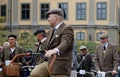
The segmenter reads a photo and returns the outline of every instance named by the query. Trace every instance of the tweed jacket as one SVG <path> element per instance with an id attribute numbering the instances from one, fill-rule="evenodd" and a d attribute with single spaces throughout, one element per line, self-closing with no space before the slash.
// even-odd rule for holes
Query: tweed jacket
<path id="1" fill-rule="evenodd" d="M 52 68 L 52 74 L 57 75 L 70 75 L 72 60 L 72 52 L 74 40 L 74 35 L 72 27 L 68 26 L 64 23 L 62 23 L 58 29 L 55 33 L 55 34 L 52 35 L 53 31 L 53 29 L 50 29 L 50 30 L 47 35 L 47 37 L 45 49 L 48 50 L 56 48 L 60 49 L 59 50 L 60 55 L 56 54 L 57 56 L 57 57 L 53 65 L 54 68 Z M 50 64 L 53 57 L 52 55 L 48 60 L 48 64 Z"/>
<path id="2" fill-rule="evenodd" d="M 4 64 L 6 60 L 9 60 L 10 56 L 10 47 L 5 47 L 7 48 L 3 48 L 2 56 L 2 60 Z M 16 46 L 14 51 L 15 53 L 15 55 L 20 54 L 22 54 L 24 51 L 24 49 L 20 47 Z M 24 62 L 24 59 L 20 57 L 19 57 L 14 61 L 17 62 Z"/>
<path id="3" fill-rule="evenodd" d="M 45 58 L 43 57 L 44 55 L 37 55 L 35 56 L 36 59 L 35 60 L 36 60 L 36 62 L 35 65 L 41 64 L 44 60 L 43 59 Z M 36 53 L 41 53 L 40 51 L 42 51 L 42 54 L 45 49 L 45 43 L 46 43 L 46 40 L 45 40 L 39 45 L 39 49 L 36 51 Z M 40 49 L 40 50 L 39 50 Z"/>
<path id="4" fill-rule="evenodd" d="M 84 57 L 85 57 L 83 61 L 83 56 L 84 55 L 79 54 L 78 56 L 77 54 L 77 60 L 79 64 L 79 66 L 77 70 L 77 71 L 84 70 L 88 72 L 90 72 L 90 71 L 95 69 L 94 64 L 94 63 L 90 54 L 86 54 Z"/>
<path id="5" fill-rule="evenodd" d="M 118 52 L 116 51 L 116 47 L 113 45 L 109 43 L 108 42 L 108 46 L 104 54 L 102 46 L 101 44 L 97 46 L 96 47 L 95 54 L 95 58 L 94 56 L 95 62 L 96 70 L 105 71 L 105 72 L 115 70 L 117 71 L 117 68 L 119 64 L 119 61 L 116 59 L 119 58 Z"/>

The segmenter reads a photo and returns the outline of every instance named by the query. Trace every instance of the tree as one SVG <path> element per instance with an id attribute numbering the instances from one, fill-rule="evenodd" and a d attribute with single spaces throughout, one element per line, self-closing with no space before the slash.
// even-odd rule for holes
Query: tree
<path id="1" fill-rule="evenodd" d="M 37 40 L 33 34 L 29 32 L 22 32 L 24 33 L 20 33 L 18 36 L 18 45 L 19 45 L 26 49 L 26 50 L 30 49 L 33 50 L 35 46 L 34 44 L 38 41 Z"/>
<path id="2" fill-rule="evenodd" d="M 7 32 L 5 29 L 5 27 L 0 25 L 0 45 L 2 46 L 5 41 L 7 41 L 8 30 Z"/>
<path id="3" fill-rule="evenodd" d="M 80 49 L 80 46 L 85 45 L 88 49 L 88 50 L 92 55 L 94 53 L 96 45 L 98 44 L 96 43 L 91 41 L 87 42 L 76 41 L 77 47 L 77 51 L 81 50 Z"/>
<path id="4" fill-rule="evenodd" d="M 0 16 L 0 23 L 5 23 L 6 21 L 6 17 L 2 16 Z"/>

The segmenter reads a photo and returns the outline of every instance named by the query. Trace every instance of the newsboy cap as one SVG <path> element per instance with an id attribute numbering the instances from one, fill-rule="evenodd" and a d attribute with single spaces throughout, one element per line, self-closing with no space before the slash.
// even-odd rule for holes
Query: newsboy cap
<path id="1" fill-rule="evenodd" d="M 37 29 L 34 33 L 35 36 L 40 33 L 42 32 L 46 32 L 45 31 L 43 28 L 38 28 L 40 29 Z"/>
<path id="2" fill-rule="evenodd" d="M 64 16 L 64 13 L 62 9 L 58 8 L 59 9 L 55 9 L 49 10 L 46 14 L 47 18 L 49 14 L 55 14 L 60 16 Z"/>
<path id="3" fill-rule="evenodd" d="M 12 34 L 8 36 L 8 38 L 12 37 L 16 39 L 17 39 L 17 36 L 13 34 Z"/>
<path id="4" fill-rule="evenodd" d="M 100 39 L 107 38 L 108 38 L 108 34 L 104 33 L 100 35 Z"/>
<path id="5" fill-rule="evenodd" d="M 86 46 L 80 46 L 80 50 L 84 49 L 88 49 L 87 48 Z"/>

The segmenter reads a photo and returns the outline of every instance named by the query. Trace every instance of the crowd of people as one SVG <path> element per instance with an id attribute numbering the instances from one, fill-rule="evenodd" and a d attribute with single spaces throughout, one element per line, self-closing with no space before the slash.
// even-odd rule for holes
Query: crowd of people
<path id="1" fill-rule="evenodd" d="M 34 32 L 34 34 L 38 41 L 38 43 L 35 43 L 36 48 L 35 49 L 36 52 L 31 52 L 33 51 L 29 50 L 26 52 L 31 54 L 24 57 L 20 57 L 15 60 L 15 62 L 19 62 L 23 65 L 21 66 L 34 66 L 34 67 L 29 73 L 30 77 L 70 77 L 71 73 L 71 70 L 76 70 L 77 76 L 78 77 L 92 77 L 91 75 L 87 74 L 83 74 L 85 71 L 90 72 L 92 71 L 90 70 L 97 70 L 95 71 L 100 72 L 105 71 L 103 72 L 111 71 L 111 74 L 107 74 L 107 77 L 115 77 L 115 76 L 117 73 L 118 72 L 119 60 L 118 60 L 120 56 L 117 51 L 116 48 L 116 46 L 110 43 L 109 44 L 108 37 L 109 39 L 108 34 L 101 34 L 100 39 L 100 44 L 96 46 L 95 51 L 94 57 L 90 54 L 88 48 L 85 46 L 84 45 L 80 46 L 79 52 L 77 55 L 77 53 L 74 47 L 75 47 L 74 40 L 74 35 L 73 28 L 70 26 L 65 24 L 63 20 L 64 20 L 64 14 L 63 10 L 59 9 L 52 9 L 54 10 L 50 10 L 45 14 L 47 14 L 48 22 L 49 22 L 50 30 L 47 32 L 43 29 L 42 28 L 38 29 Z M 12 60 L 15 55 L 24 53 L 25 51 L 25 49 L 19 46 L 16 41 L 17 40 L 17 36 L 13 34 L 10 34 L 8 37 L 8 42 L 6 42 L 2 45 L 4 46 L 0 46 L 0 67 L 2 67 L 8 60 Z M 3 75 L 3 77 L 8 77 L 5 75 Z M 11 77 L 16 77 L 14 76 L 8 76 Z"/>

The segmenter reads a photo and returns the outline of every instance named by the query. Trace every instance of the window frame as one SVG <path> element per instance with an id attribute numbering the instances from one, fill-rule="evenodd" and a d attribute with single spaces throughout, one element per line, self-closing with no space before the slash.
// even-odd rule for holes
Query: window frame
<path id="1" fill-rule="evenodd" d="M 50 7 L 50 4 L 48 3 L 40 3 L 40 20 L 46 20 L 47 19 L 46 12 L 49 11 Z M 42 9 L 42 4 L 43 5 L 48 5 L 48 8 L 44 8 Z M 42 10 L 43 10 L 44 10 L 44 13 L 42 14 Z M 45 17 L 42 18 L 42 15 Z M 45 7 L 47 6 L 43 6 Z"/>
<path id="2" fill-rule="evenodd" d="M 96 12 L 97 13 L 97 16 L 96 17 L 97 17 L 97 20 L 107 20 L 107 3 L 106 2 L 98 2 L 96 6 L 96 10 L 97 12 Z M 104 14 L 103 11 L 104 11 Z M 100 5 L 101 5 L 101 6 Z M 99 6 L 100 6 L 100 7 Z M 104 7 L 105 6 L 105 7 Z"/>
<path id="3" fill-rule="evenodd" d="M 21 6 L 21 20 L 30 20 L 31 15 L 30 14 L 31 7 L 30 3 L 22 3 Z M 25 12 L 24 17 L 23 19 L 23 10 Z M 24 4 L 25 7 L 24 9 L 22 8 Z M 26 5 L 29 5 L 29 8 L 25 8 L 28 6 Z M 26 13 L 29 12 L 28 14 Z M 28 17 L 27 18 L 27 16 L 28 16 Z"/>
<path id="4" fill-rule="evenodd" d="M 85 41 L 85 32 L 76 32 L 76 40 Z M 82 38 L 82 36 L 83 36 L 83 37 Z M 78 39 L 78 37 L 79 37 L 79 38 Z"/>
<path id="5" fill-rule="evenodd" d="M 83 3 L 77 3 L 76 6 L 76 20 L 86 20 L 87 15 L 86 14 L 87 10 L 86 12 L 87 7 L 86 9 L 87 5 L 84 1 Z M 83 8 L 83 4 L 85 7 L 86 8 Z M 80 12 L 82 14 L 77 13 Z M 79 8 L 77 7 L 80 6 Z M 79 19 L 78 17 L 79 15 Z M 82 16 L 83 16 L 83 17 L 82 18 Z"/>
<path id="6" fill-rule="evenodd" d="M 63 11 L 64 12 L 64 18 L 65 20 L 68 20 L 68 3 L 58 3 L 58 7 L 61 8 Z M 62 6 L 60 7 L 60 5 Z M 66 6 L 65 8 L 64 6 Z M 63 7 L 64 7 L 64 8 Z"/>
<path id="7" fill-rule="evenodd" d="M 7 5 L 5 4 L 0 6 L 0 11 L 1 9 L 0 13 L 1 12 L 0 15 L 1 16 L 7 17 L 6 16 L 6 11 L 7 13 L 6 9 L 7 11 Z M 2 9 L 3 6 L 6 7 Z M 2 14 L 3 14 L 4 15 L 2 15 Z"/>

